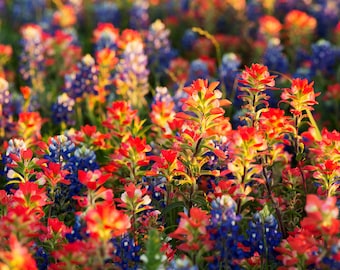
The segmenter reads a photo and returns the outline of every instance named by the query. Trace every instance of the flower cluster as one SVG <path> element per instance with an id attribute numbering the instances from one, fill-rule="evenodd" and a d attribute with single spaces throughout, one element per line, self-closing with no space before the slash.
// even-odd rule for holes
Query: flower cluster
<path id="1" fill-rule="evenodd" d="M 335 0 L 323 1 L 194 0 L 188 1 L 140 0 L 136 1 L 74 0 L 0 1 L 0 269 L 137 269 L 340 269 L 340 221 L 339 217 L 340 173 L 340 116 L 339 74 L 340 66 L 340 6 Z"/>

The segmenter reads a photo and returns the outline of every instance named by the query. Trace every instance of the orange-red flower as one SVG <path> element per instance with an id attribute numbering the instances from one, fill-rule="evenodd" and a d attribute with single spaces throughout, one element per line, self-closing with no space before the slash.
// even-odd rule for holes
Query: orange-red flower
<path id="1" fill-rule="evenodd" d="M 294 132 L 294 129 L 292 121 L 288 116 L 285 116 L 285 111 L 278 108 L 268 108 L 268 110 L 262 112 L 259 121 L 259 128 L 263 130 L 266 135 L 269 139 L 273 139 L 282 141 L 284 134 L 290 132 Z"/>
<path id="2" fill-rule="evenodd" d="M 287 34 L 288 41 L 291 46 L 302 46 L 307 45 L 311 41 L 312 37 L 317 25 L 317 20 L 313 17 L 302 11 L 298 10 L 292 10 L 287 13 L 284 19 L 284 28 Z"/>
<path id="3" fill-rule="evenodd" d="M 169 123 L 173 120 L 175 116 L 174 107 L 175 106 L 174 102 L 170 102 L 158 101 L 156 103 L 152 104 L 152 110 L 150 114 L 150 116 L 152 123 L 161 128 L 163 132 L 167 133 L 165 134 L 171 133 L 170 126 L 169 128 Z"/>
<path id="4" fill-rule="evenodd" d="M 70 180 L 65 179 L 66 175 L 69 174 L 69 170 L 64 170 L 62 169 L 62 165 L 59 163 L 55 163 L 50 161 L 44 160 L 40 160 L 35 163 L 39 165 L 42 170 L 43 171 L 36 174 L 38 182 L 44 184 L 47 182 L 52 189 L 56 188 L 56 187 L 58 183 L 62 183 L 67 185 L 70 184 Z"/>
<path id="5" fill-rule="evenodd" d="M 142 38 L 140 32 L 137 31 L 132 29 L 125 29 L 121 34 L 120 38 L 118 41 L 118 47 L 123 50 L 124 50 L 126 46 L 129 42 L 136 41 L 142 42 Z"/>
<path id="6" fill-rule="evenodd" d="M 113 24 L 109 23 L 99 23 L 97 27 L 93 32 L 94 40 L 94 42 L 98 42 L 101 38 L 106 38 L 113 42 L 111 43 L 115 43 L 118 41 L 119 37 L 119 29 L 114 26 Z"/>
<path id="7" fill-rule="evenodd" d="M 319 103 L 314 99 L 321 93 L 315 93 L 313 86 L 314 82 L 308 83 L 307 79 L 295 78 L 297 79 L 293 79 L 292 84 L 290 88 L 285 88 L 281 95 L 281 98 L 283 102 L 289 103 L 292 108 L 291 111 L 294 115 L 302 116 L 304 111 L 309 110 L 313 110 L 313 106 Z"/>
<path id="8" fill-rule="evenodd" d="M 13 200 L 16 204 L 21 205 L 25 207 L 27 207 L 31 210 L 37 210 L 41 211 L 42 207 L 50 203 L 48 198 L 44 187 L 40 188 L 37 183 L 30 182 L 27 182 L 23 183 L 19 183 L 19 188 L 14 192 L 13 196 Z"/>
<path id="9" fill-rule="evenodd" d="M 310 231 L 313 235 L 318 235 L 322 234 L 330 236 L 337 235 L 340 231 L 340 221 L 338 218 L 339 210 L 336 204 L 337 200 L 336 197 L 328 197 L 324 200 L 321 200 L 317 195 L 313 194 L 309 194 L 307 197 L 306 206 L 305 208 L 307 215 L 301 222 L 301 226 L 306 230 Z"/>
<path id="10" fill-rule="evenodd" d="M 59 9 L 53 15 L 53 23 L 60 26 L 60 27 L 65 28 L 72 27 L 77 21 L 76 12 L 73 6 L 71 5 L 63 5 L 59 7 Z"/>
<path id="11" fill-rule="evenodd" d="M 151 199 L 149 195 L 146 194 L 147 190 L 146 188 L 141 188 L 140 184 L 136 186 L 136 185 L 132 183 L 130 183 L 124 187 L 125 192 L 121 195 L 121 197 L 118 201 L 120 202 L 119 206 L 126 209 L 129 213 L 133 213 L 135 214 L 145 210 L 150 209 L 153 207 L 149 206 L 150 202 L 151 204 Z"/>
<path id="12" fill-rule="evenodd" d="M 27 247 L 26 247 L 20 243 L 15 235 L 11 234 L 9 238 L 8 243 L 9 250 L 0 250 L 0 270 L 36 270 L 38 269 L 35 261 L 32 255 L 29 251 Z M 1 240 L 4 241 L 4 239 Z"/>
<path id="13" fill-rule="evenodd" d="M 239 82 L 245 86 L 249 87 L 249 91 L 260 92 L 266 90 L 266 88 L 275 86 L 275 80 L 273 79 L 277 76 L 274 76 L 270 75 L 266 66 L 259 64 L 252 64 L 250 68 L 246 66 L 244 71 L 242 73 Z"/>
<path id="14" fill-rule="evenodd" d="M 123 211 L 117 210 L 114 206 L 106 204 L 97 204 L 94 208 L 90 209 L 86 214 L 85 218 L 87 225 L 87 229 L 92 237 L 98 238 L 104 242 L 106 242 L 113 237 L 120 236 L 126 232 L 131 226 L 129 218 Z"/>
<path id="15" fill-rule="evenodd" d="M 280 32 L 282 28 L 282 25 L 279 20 L 272 16 L 268 15 L 263 15 L 265 16 L 260 17 L 259 22 L 259 30 L 261 34 L 268 38 L 279 38 Z"/>
<path id="16" fill-rule="evenodd" d="M 212 247 L 212 242 L 207 235 L 207 228 L 206 228 L 209 223 L 210 216 L 204 211 L 199 208 L 195 207 L 190 209 L 190 215 L 183 213 L 179 213 L 181 219 L 177 229 L 172 233 L 169 236 L 176 239 L 181 240 L 181 244 L 176 247 L 179 249 L 188 252 L 193 251 L 197 251 L 202 249 L 206 251 L 210 250 Z"/>
<path id="17" fill-rule="evenodd" d="M 295 31 L 295 35 L 302 34 L 309 34 L 313 32 L 317 25 L 317 22 L 315 18 L 302 11 L 298 10 L 292 10 L 286 14 L 284 21 L 284 26 L 287 30 L 291 31 Z"/>
<path id="18" fill-rule="evenodd" d="M 78 170 L 78 176 L 79 182 L 87 187 L 87 191 L 85 192 L 85 196 L 73 196 L 73 199 L 77 200 L 81 207 L 92 207 L 96 204 L 98 200 L 104 200 L 103 204 L 104 203 L 112 204 L 113 200 L 113 196 L 114 197 L 112 189 L 108 189 L 103 186 L 110 176 L 109 174 L 102 174 L 101 170 L 88 171 Z"/>
<path id="19" fill-rule="evenodd" d="M 226 118 L 224 116 L 225 110 L 221 107 L 230 105 L 232 103 L 226 99 L 222 99 L 222 92 L 216 88 L 220 82 L 213 82 L 208 84 L 208 80 L 198 79 L 189 86 L 183 89 L 188 95 L 188 97 L 183 99 L 184 104 L 182 108 L 184 112 L 180 112 L 176 114 L 176 119 L 183 119 L 190 125 L 194 125 L 198 129 L 197 131 L 199 136 L 205 137 L 218 134 L 215 128 L 222 122 L 225 124 L 224 122 Z"/>
<path id="20" fill-rule="evenodd" d="M 41 139 L 41 133 L 40 133 L 43 123 L 46 122 L 41 116 L 39 112 L 23 112 L 19 114 L 18 124 L 18 134 L 25 140 L 27 144 L 30 142 Z"/>

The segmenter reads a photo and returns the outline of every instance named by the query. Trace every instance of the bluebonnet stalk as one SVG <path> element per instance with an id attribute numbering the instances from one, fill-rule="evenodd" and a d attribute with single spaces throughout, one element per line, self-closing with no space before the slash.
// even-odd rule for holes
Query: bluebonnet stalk
<path id="1" fill-rule="evenodd" d="M 138 30 L 147 30 L 149 26 L 149 16 L 148 12 L 149 6 L 149 1 L 147 0 L 135 0 L 133 4 L 130 11 L 130 19 L 129 24 L 131 29 Z"/>
<path id="2" fill-rule="evenodd" d="M 104 2 L 95 3 L 94 6 L 94 14 L 96 23 L 103 22 L 111 23 L 115 25 L 119 25 L 120 21 L 120 12 L 118 6 L 114 3 L 110 1 L 102 1 Z"/>
<path id="3" fill-rule="evenodd" d="M 317 35 L 322 38 L 331 38 L 332 32 L 331 34 L 332 29 L 334 29 L 337 24 L 339 20 L 340 13 L 339 12 L 339 7 L 336 8 L 335 5 L 334 1 L 323 0 L 319 0 L 315 5 L 316 7 L 311 10 L 311 15 L 317 19 Z"/>
<path id="4" fill-rule="evenodd" d="M 192 31 L 191 29 L 187 29 L 184 33 L 182 37 L 181 43 L 184 50 L 189 51 L 193 50 L 194 45 L 198 37 L 197 33 Z"/>
<path id="5" fill-rule="evenodd" d="M 270 43 L 266 49 L 263 56 L 263 64 L 267 66 L 270 71 L 279 72 L 285 74 L 288 72 L 289 65 L 288 64 L 288 60 L 287 56 L 283 53 L 283 48 L 280 44 Z"/>
<path id="6" fill-rule="evenodd" d="M 67 136 L 63 135 L 59 135 L 51 138 L 50 141 L 48 148 L 48 154 L 45 155 L 45 158 L 55 163 L 59 163 L 63 165 L 71 158 L 76 148 L 75 145 Z"/>
<path id="7" fill-rule="evenodd" d="M 156 94 L 155 94 L 153 99 L 153 103 L 155 103 L 159 101 L 162 102 L 169 103 L 173 102 L 173 99 L 171 95 L 170 95 L 167 87 L 158 87 L 160 86 L 156 87 Z"/>
<path id="8" fill-rule="evenodd" d="M 269 265 L 273 265 L 278 262 L 276 262 L 276 256 L 278 255 L 274 249 L 280 244 L 282 238 L 282 234 L 278 231 L 278 223 L 273 215 L 264 216 L 258 212 L 253 215 L 253 220 L 249 222 L 249 227 L 247 230 L 247 234 L 249 238 L 243 242 L 244 245 L 249 247 L 251 254 L 258 252 L 266 261 Z"/>
<path id="9" fill-rule="evenodd" d="M 155 71 L 156 76 L 160 76 L 165 74 L 165 70 L 169 67 L 171 60 L 176 56 L 176 52 L 172 49 L 170 44 L 169 37 L 170 31 L 166 27 L 162 21 L 158 19 L 150 25 L 149 30 L 146 37 L 146 53 L 148 56 L 148 61 L 149 67 L 154 73 Z"/>
<path id="10" fill-rule="evenodd" d="M 86 223 L 84 222 L 83 221 L 79 215 L 77 215 L 76 214 L 74 223 L 72 227 L 72 231 L 70 233 L 66 233 L 65 237 L 70 243 L 74 242 L 78 240 L 82 240 L 88 237 L 85 232 L 86 228 Z"/>
<path id="11" fill-rule="evenodd" d="M 83 97 L 86 94 L 97 94 L 96 86 L 98 81 L 98 70 L 95 64 L 95 60 L 91 55 L 87 54 L 82 59 L 80 63 L 78 63 L 78 72 L 66 75 L 65 76 L 65 85 L 64 92 L 66 92 L 70 98 L 75 99 Z"/>
<path id="12" fill-rule="evenodd" d="M 43 270 L 48 269 L 49 261 L 49 255 L 43 247 L 39 246 L 36 251 L 34 255 L 35 261 L 36 259 L 37 266 L 39 270 Z"/>
<path id="13" fill-rule="evenodd" d="M 214 246 L 212 250 L 215 251 L 212 261 L 208 263 L 208 269 L 239 269 L 238 266 L 234 262 L 235 259 L 243 259 L 250 255 L 238 247 L 238 244 L 242 239 L 239 233 L 239 226 L 238 224 L 242 217 L 235 213 L 236 207 L 236 202 L 228 195 L 224 195 L 212 201 L 211 206 L 211 224 L 207 227 L 210 237 L 210 239 L 214 241 Z"/>
<path id="14" fill-rule="evenodd" d="M 207 78 L 209 77 L 209 73 L 207 64 L 202 60 L 198 59 L 195 60 L 190 63 L 189 76 L 187 83 L 187 84 L 191 84 L 194 80 L 196 80 L 200 78 Z"/>
<path id="15" fill-rule="evenodd" d="M 138 265 L 140 264 L 140 257 L 139 252 L 141 248 L 138 244 L 135 243 L 134 239 L 127 234 L 119 238 L 113 238 L 109 241 L 113 244 L 114 249 L 113 254 L 114 259 L 113 262 L 115 266 L 119 267 L 119 269 L 134 270 L 139 269 Z"/>
<path id="16" fill-rule="evenodd" d="M 117 90 L 117 94 L 121 95 L 124 100 L 129 100 L 132 106 L 136 108 L 140 108 L 147 105 L 146 101 L 145 96 L 149 91 L 149 86 L 148 79 L 149 71 L 147 68 L 147 57 L 144 51 L 143 43 L 138 40 L 133 40 L 135 41 L 128 42 L 124 51 L 122 57 L 117 66 L 116 71 L 115 77 Z"/>
<path id="17" fill-rule="evenodd" d="M 11 172 L 11 170 L 9 166 L 13 161 L 10 156 L 10 154 L 13 154 L 19 157 L 21 156 L 20 151 L 23 150 L 27 150 L 27 147 L 25 141 L 21 139 L 19 139 L 13 138 L 15 139 L 11 139 L 8 141 L 8 145 L 6 151 L 6 152 L 2 157 L 3 166 L 4 166 L 3 172 L 1 172 L 5 177 L 7 181 L 6 182 L 13 180 L 14 180 L 11 176 L 10 170 Z M 6 190 L 9 192 L 13 187 L 12 183 L 11 185 L 6 185 Z"/>
<path id="18" fill-rule="evenodd" d="M 66 179 L 71 181 L 71 184 L 67 186 L 68 188 L 68 195 L 70 199 L 76 195 L 80 195 L 84 187 L 84 185 L 79 182 L 78 175 L 78 170 L 85 170 L 83 171 L 99 169 L 99 166 L 96 161 L 96 157 L 95 152 L 85 147 L 87 146 L 83 146 L 80 148 L 76 148 L 73 155 L 66 163 L 63 168 L 70 172 L 66 177 Z"/>
<path id="19" fill-rule="evenodd" d="M 15 124 L 13 120 L 15 109 L 12 96 L 9 90 L 9 85 L 7 81 L 1 78 L 0 79 L 0 145 L 10 136 L 14 135 L 13 132 L 14 132 Z"/>
<path id="20" fill-rule="evenodd" d="M 167 270 L 197 270 L 199 269 L 198 266 L 194 265 L 192 265 L 192 262 L 186 257 L 182 258 L 178 258 L 171 261 L 169 265 L 166 269 Z"/>
<path id="21" fill-rule="evenodd" d="M 72 141 L 66 135 L 59 135 L 51 139 L 48 152 L 45 156 L 46 159 L 62 165 L 62 169 L 69 172 L 65 178 L 70 181 L 70 185 L 60 184 L 61 188 L 57 190 L 54 201 L 53 210 L 57 216 L 59 210 L 63 213 L 68 212 L 68 214 L 74 213 L 76 202 L 71 198 L 76 195 L 81 195 L 84 190 L 85 186 L 81 184 L 78 178 L 78 170 L 82 170 L 86 171 L 100 168 L 96 161 L 96 154 L 85 146 L 80 147 L 76 147 Z"/>
<path id="22" fill-rule="evenodd" d="M 262 2 L 263 1 L 255 0 L 249 0 L 246 6 L 246 13 L 248 20 L 252 21 L 256 21 L 262 16 L 264 12 L 264 8 Z"/>
<path id="23" fill-rule="evenodd" d="M 295 60 L 294 58 L 296 70 L 294 74 L 293 75 L 294 78 L 305 78 L 309 81 L 312 80 L 313 76 L 315 75 L 311 68 L 309 67 L 312 60 L 311 61 L 311 57 L 305 50 L 301 49 L 299 49 L 296 51 Z"/>
<path id="24" fill-rule="evenodd" d="M 40 92 L 44 92 L 44 85 L 43 83 L 45 67 L 44 62 L 44 47 L 42 37 L 43 39 L 43 32 L 42 28 L 38 25 L 28 24 L 30 25 L 24 25 L 21 29 L 21 33 L 22 37 L 21 42 L 23 49 L 20 55 L 20 62 L 19 71 L 21 75 L 23 80 L 31 87 L 36 95 L 38 93 L 36 91 Z"/>
<path id="25" fill-rule="evenodd" d="M 235 98 L 236 93 L 237 89 L 237 79 L 239 74 L 239 70 L 241 62 L 237 55 L 233 53 L 227 53 L 223 55 L 220 67 L 219 68 L 219 78 L 222 83 L 223 83 L 226 90 L 227 96 L 230 100 L 230 98 Z M 237 100 L 233 100 L 233 104 L 235 101 Z"/>
<path id="26" fill-rule="evenodd" d="M 30 23 L 37 23 L 40 18 L 41 20 L 41 15 L 44 14 L 46 7 L 46 0 L 12 0 L 11 13 L 12 11 L 12 18 L 16 18 L 12 21 L 19 24 Z"/>
<path id="27" fill-rule="evenodd" d="M 340 269 L 340 263 L 339 259 L 336 259 L 336 254 L 339 254 L 340 248 L 340 241 L 336 241 L 338 242 L 334 244 L 330 247 L 331 254 L 328 255 L 323 257 L 322 262 L 325 266 L 325 269 Z"/>
<path id="28" fill-rule="evenodd" d="M 334 68 L 333 68 L 336 62 L 337 54 L 336 56 L 336 51 L 335 49 L 329 41 L 325 40 L 319 40 L 319 41 L 313 44 L 312 45 L 312 54 L 311 58 L 312 62 L 312 66 L 311 68 L 313 73 L 321 72 L 324 75 L 330 75 L 334 73 Z"/>
<path id="29" fill-rule="evenodd" d="M 75 120 L 73 119 L 74 115 L 74 110 L 75 100 L 71 98 L 65 93 L 59 95 L 56 102 L 52 105 L 52 118 L 53 122 L 57 124 L 64 123 L 69 126 L 71 126 L 75 124 Z"/>

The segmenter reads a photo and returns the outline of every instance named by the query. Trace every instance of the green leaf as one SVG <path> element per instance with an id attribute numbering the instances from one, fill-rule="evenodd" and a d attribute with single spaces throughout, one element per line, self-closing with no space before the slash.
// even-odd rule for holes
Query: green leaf
<path id="1" fill-rule="evenodd" d="M 171 212 L 175 209 L 177 208 L 181 208 L 181 210 L 183 210 L 185 206 L 184 202 L 182 201 L 178 201 L 174 202 L 168 205 L 162 210 L 162 214 L 160 215 L 164 216 Z"/>
<path id="2" fill-rule="evenodd" d="M 146 245 L 146 253 L 139 258 L 143 261 L 144 265 L 143 269 L 150 270 L 155 270 L 159 269 L 166 260 L 166 256 L 160 251 L 161 245 L 161 241 L 159 233 L 156 229 L 153 229 L 149 231 L 147 244 Z"/>

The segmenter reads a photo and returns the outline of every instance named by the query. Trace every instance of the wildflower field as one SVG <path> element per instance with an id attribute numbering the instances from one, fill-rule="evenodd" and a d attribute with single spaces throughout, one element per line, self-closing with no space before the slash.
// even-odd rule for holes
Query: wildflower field
<path id="1" fill-rule="evenodd" d="M 340 1 L 336 0 L 115 0 L 0 0 L 0 270 L 143 269 L 147 270 L 252 269 L 340 269 Z"/>

